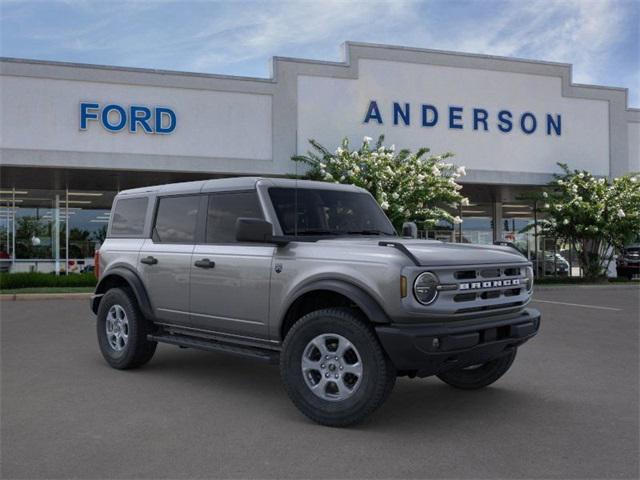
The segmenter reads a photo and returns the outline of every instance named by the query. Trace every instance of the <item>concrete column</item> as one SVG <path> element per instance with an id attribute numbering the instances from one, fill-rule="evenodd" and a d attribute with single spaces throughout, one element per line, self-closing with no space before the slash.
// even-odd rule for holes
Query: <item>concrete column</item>
<path id="1" fill-rule="evenodd" d="M 494 210 L 493 208 L 494 216 L 494 227 L 493 231 L 494 237 L 494 241 L 502 240 L 503 230 L 504 230 L 503 219 L 503 206 L 500 195 L 494 202 Z"/>

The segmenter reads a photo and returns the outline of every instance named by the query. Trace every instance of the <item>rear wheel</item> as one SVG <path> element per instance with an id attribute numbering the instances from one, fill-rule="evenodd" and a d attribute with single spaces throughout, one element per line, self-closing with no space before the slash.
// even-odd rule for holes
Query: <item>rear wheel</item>
<path id="1" fill-rule="evenodd" d="M 150 331 L 150 324 L 142 315 L 137 305 L 135 297 L 129 289 L 115 288 L 107 291 L 100 302 L 97 315 L 97 333 L 99 346 L 104 358 L 113 368 L 120 369 L 136 368 L 148 362 L 156 351 L 157 342 L 147 341 L 147 335 Z"/>
<path id="2" fill-rule="evenodd" d="M 323 425 L 343 427 L 361 422 L 384 402 L 394 387 L 396 375 L 395 369 L 381 347 L 369 324 L 348 308 L 331 308 L 315 311 L 305 316 L 296 323 L 286 336 L 281 357 L 281 375 L 286 389 L 291 399 L 301 412 L 311 419 Z"/>
<path id="3" fill-rule="evenodd" d="M 502 356 L 485 363 L 447 371 L 436 375 L 440 380 L 456 388 L 470 390 L 483 388 L 493 383 L 503 376 L 509 369 L 513 363 L 518 349 L 514 348 L 511 351 Z"/>

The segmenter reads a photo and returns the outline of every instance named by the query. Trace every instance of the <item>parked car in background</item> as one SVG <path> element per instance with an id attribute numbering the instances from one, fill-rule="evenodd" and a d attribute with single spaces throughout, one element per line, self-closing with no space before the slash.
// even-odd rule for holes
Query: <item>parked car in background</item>
<path id="1" fill-rule="evenodd" d="M 11 259 L 9 254 L 5 251 L 0 251 L 0 272 L 9 272 L 11 267 Z"/>
<path id="2" fill-rule="evenodd" d="M 544 260 L 536 261 L 536 254 L 532 253 L 529 258 L 533 265 L 535 270 L 536 276 L 568 276 L 570 269 L 570 264 L 568 260 L 559 253 L 547 252 L 546 251 L 542 257 L 542 252 L 538 252 Z M 503 240 L 494 242 L 494 245 L 497 245 L 509 247 L 515 250 L 527 258 L 527 252 L 523 249 L 512 242 Z"/>
<path id="3" fill-rule="evenodd" d="M 635 276 L 640 275 L 640 243 L 636 243 L 627 246 L 624 248 L 618 257 L 616 263 L 616 268 L 618 277 L 625 277 L 631 280 Z"/>

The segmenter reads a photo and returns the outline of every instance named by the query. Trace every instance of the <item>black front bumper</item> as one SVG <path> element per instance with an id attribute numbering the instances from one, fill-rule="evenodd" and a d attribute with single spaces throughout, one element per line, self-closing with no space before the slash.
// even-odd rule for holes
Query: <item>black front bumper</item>
<path id="1" fill-rule="evenodd" d="M 526 309 L 515 314 L 502 315 L 486 318 L 445 323 L 412 325 L 408 324 L 392 324 L 376 326 L 376 331 L 382 345 L 399 373 L 415 374 L 421 377 L 432 375 L 451 369 L 483 363 L 506 353 L 530 339 L 538 332 L 541 315 L 536 309 Z"/>

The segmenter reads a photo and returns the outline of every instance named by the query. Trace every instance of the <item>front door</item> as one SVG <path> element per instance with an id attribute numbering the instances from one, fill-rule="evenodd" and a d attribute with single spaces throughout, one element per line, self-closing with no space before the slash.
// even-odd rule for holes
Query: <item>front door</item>
<path id="1" fill-rule="evenodd" d="M 269 290 L 273 255 L 275 250 L 274 245 L 250 243 L 237 243 L 235 239 L 235 224 L 238 217 L 263 218 L 262 211 L 255 191 L 247 192 L 222 192 L 209 194 L 206 226 L 205 243 L 196 245 L 192 254 L 190 305 L 192 326 L 219 333 L 263 339 L 268 339 Z"/>
<path id="2" fill-rule="evenodd" d="M 201 197 L 197 195 L 184 195 L 159 198 L 151 239 L 145 240 L 139 256 L 140 267 L 142 275 L 156 318 L 161 322 L 181 325 L 189 323 L 189 278 L 191 270 L 191 259 L 194 247 L 199 206 Z"/>

